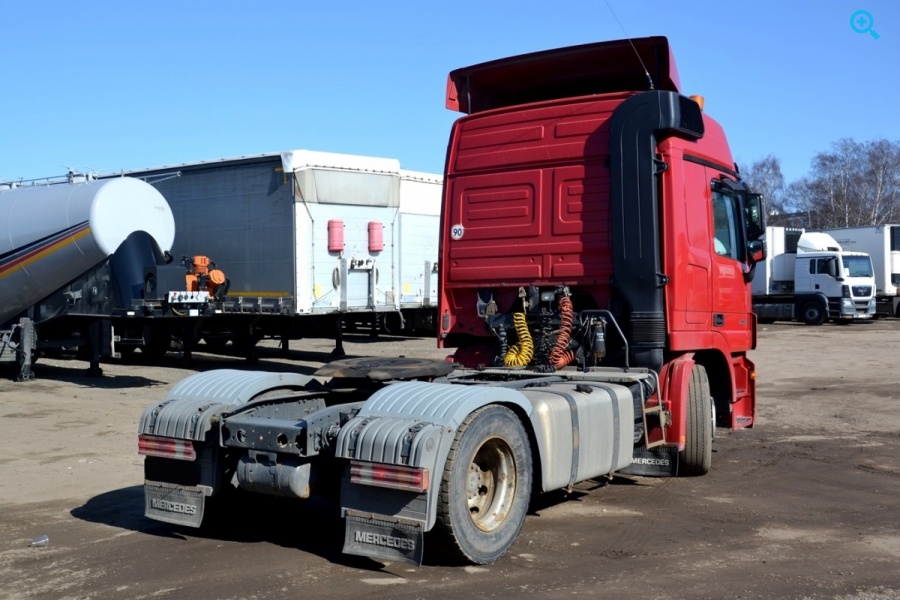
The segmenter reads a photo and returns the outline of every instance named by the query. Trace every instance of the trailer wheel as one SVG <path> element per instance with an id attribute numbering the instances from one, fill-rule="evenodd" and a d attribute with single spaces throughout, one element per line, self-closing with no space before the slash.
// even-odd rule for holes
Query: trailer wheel
<path id="1" fill-rule="evenodd" d="M 492 563 L 505 554 L 515 541 L 524 522 L 530 498 L 532 483 L 532 464 L 529 440 L 521 422 L 511 410 L 499 405 L 489 405 L 469 415 L 459 428 L 449 453 L 441 483 L 438 511 L 438 522 L 448 539 L 447 550 L 459 558 L 478 564 Z"/>
<path id="2" fill-rule="evenodd" d="M 821 325 L 825 319 L 825 314 L 821 304 L 811 301 L 804 304 L 801 312 L 803 321 L 806 325 L 813 326 Z"/>
<path id="3" fill-rule="evenodd" d="M 229 340 L 227 336 L 219 335 L 209 335 L 203 337 L 203 342 L 211 353 L 222 353 Z"/>
<path id="4" fill-rule="evenodd" d="M 707 373 L 704 366 L 695 363 L 692 369 L 688 392 L 688 398 L 685 449 L 680 453 L 678 476 L 696 476 L 705 475 L 710 470 L 713 432 L 714 426 L 712 408 L 712 401 Z"/>

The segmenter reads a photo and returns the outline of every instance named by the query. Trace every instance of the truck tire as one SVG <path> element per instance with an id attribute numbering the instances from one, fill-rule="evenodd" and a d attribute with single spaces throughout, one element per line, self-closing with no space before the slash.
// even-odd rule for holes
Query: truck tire
<path id="1" fill-rule="evenodd" d="M 705 475 L 710 470 L 713 432 L 713 422 L 712 401 L 707 373 L 704 366 L 695 363 L 692 369 L 688 392 L 687 416 L 685 448 L 680 454 L 678 476 L 698 476 Z"/>
<path id="2" fill-rule="evenodd" d="M 825 319 L 825 314 L 824 310 L 820 304 L 814 301 L 810 301 L 803 305 L 801 312 L 802 319 L 805 324 L 811 326 L 817 326 L 822 324 Z"/>
<path id="3" fill-rule="evenodd" d="M 152 337 L 141 346 L 141 351 L 144 356 L 155 361 L 162 358 L 171 350 L 171 336 L 167 333 L 155 332 Z"/>
<path id="4" fill-rule="evenodd" d="M 227 336 L 219 335 L 204 336 L 203 341 L 208 350 L 213 353 L 222 353 L 229 340 Z"/>
<path id="5" fill-rule="evenodd" d="M 504 555 L 514 543 L 524 522 L 530 499 L 532 483 L 532 461 L 529 440 L 521 422 L 511 410 L 499 405 L 489 405 L 470 414 L 459 428 L 450 450 L 441 482 L 438 510 L 438 525 L 448 539 L 445 549 L 455 557 L 477 564 L 490 564 Z"/>

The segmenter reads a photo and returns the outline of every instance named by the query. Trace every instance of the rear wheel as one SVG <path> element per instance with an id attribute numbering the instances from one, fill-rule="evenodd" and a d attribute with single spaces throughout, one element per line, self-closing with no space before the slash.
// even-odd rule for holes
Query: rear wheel
<path id="1" fill-rule="evenodd" d="M 708 473 L 711 463 L 711 455 L 714 420 L 711 395 L 708 378 L 705 367 L 696 363 L 692 369 L 688 392 L 687 416 L 685 448 L 680 454 L 678 476 L 699 476 Z"/>
<path id="2" fill-rule="evenodd" d="M 159 359 L 165 356 L 171 350 L 171 335 L 161 331 L 153 331 L 149 337 L 145 336 L 144 344 L 141 347 L 141 353 L 152 359 Z"/>
<path id="3" fill-rule="evenodd" d="M 221 335 L 210 335 L 204 337 L 203 341 L 207 348 L 213 353 L 221 353 L 224 349 L 229 340 L 227 336 Z"/>
<path id="4" fill-rule="evenodd" d="M 398 335 L 403 333 L 403 321 L 400 313 L 394 312 L 390 312 L 382 315 L 380 324 L 383 332 L 389 335 Z"/>
<path id="5" fill-rule="evenodd" d="M 825 313 L 821 305 L 816 302 L 807 302 L 802 308 L 801 313 L 803 321 L 806 325 L 815 326 L 821 325 L 825 319 Z"/>
<path id="6" fill-rule="evenodd" d="M 491 564 L 505 554 L 514 543 L 523 525 L 530 498 L 532 483 L 532 465 L 529 441 L 521 422 L 511 410 L 498 405 L 489 405 L 469 415 L 460 427 L 450 450 L 441 484 L 438 512 L 439 524 L 449 539 L 448 549 L 458 557 L 477 564 Z"/>

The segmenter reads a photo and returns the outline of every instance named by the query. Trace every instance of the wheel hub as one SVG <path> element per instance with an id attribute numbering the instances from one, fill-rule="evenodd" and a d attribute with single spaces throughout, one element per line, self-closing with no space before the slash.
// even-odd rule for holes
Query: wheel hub
<path id="1" fill-rule="evenodd" d="M 486 441 L 476 453 L 468 469 L 466 494 L 469 514 L 474 524 L 483 531 L 490 532 L 500 526 L 508 516 L 515 496 L 516 478 L 515 459 L 512 450 L 505 441 L 495 438 Z"/>

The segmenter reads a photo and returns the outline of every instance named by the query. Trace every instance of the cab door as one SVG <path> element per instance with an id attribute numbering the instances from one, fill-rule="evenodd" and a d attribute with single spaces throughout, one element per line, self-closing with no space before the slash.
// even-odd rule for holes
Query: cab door
<path id="1" fill-rule="evenodd" d="M 711 177 L 711 200 L 712 238 L 710 242 L 712 253 L 711 285 L 712 289 L 712 330 L 723 333 L 733 351 L 740 351 L 752 348 L 752 321 L 750 297 L 744 275 L 748 270 L 741 212 L 741 203 L 738 195 Z"/>

